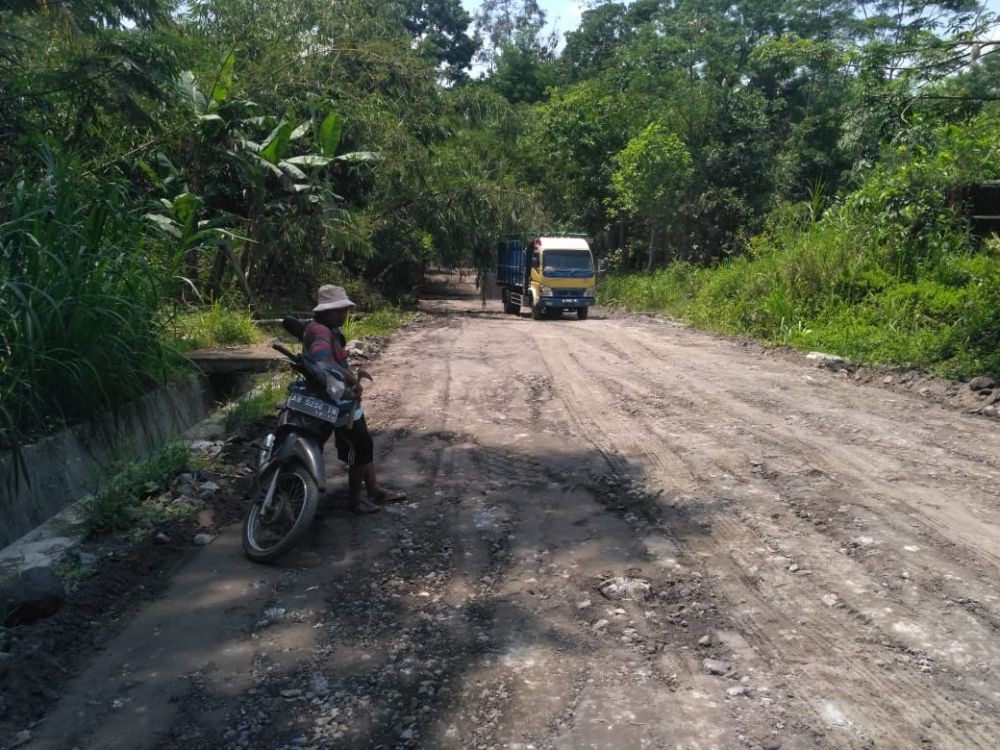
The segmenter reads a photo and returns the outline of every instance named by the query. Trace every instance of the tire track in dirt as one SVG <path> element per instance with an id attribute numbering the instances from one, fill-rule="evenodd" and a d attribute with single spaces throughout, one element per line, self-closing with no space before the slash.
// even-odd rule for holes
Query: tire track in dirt
<path id="1" fill-rule="evenodd" d="M 767 427 L 768 415 L 753 411 L 740 411 L 737 406 L 738 417 L 753 428 L 754 441 L 763 443 L 771 454 L 783 456 L 783 464 L 796 463 L 788 458 L 798 456 L 800 460 L 794 473 L 808 475 L 811 481 L 827 481 L 841 492 L 845 500 L 858 497 L 857 487 L 852 486 L 848 480 L 852 477 L 862 476 L 862 481 L 874 487 L 870 494 L 877 499 L 890 499 L 895 507 L 908 505 L 904 497 L 894 491 L 891 495 L 884 491 L 882 485 L 866 478 L 864 474 L 871 474 L 871 467 L 862 462 L 846 460 L 826 466 L 818 467 L 811 457 L 824 454 L 823 444 L 813 441 L 804 441 L 796 436 L 792 436 L 792 444 L 798 451 L 789 453 L 784 442 L 784 427 Z M 730 402 L 719 399 L 713 404 L 711 393 L 699 384 L 689 382 L 685 375 L 674 373 L 670 376 L 683 380 L 686 388 L 702 393 L 705 403 L 709 404 L 713 411 L 726 409 Z M 940 534 L 936 534 L 933 526 L 927 524 L 929 534 L 934 536 L 935 545 L 963 552 L 968 550 Z M 720 443 L 730 439 L 728 435 L 718 432 L 714 423 L 696 423 L 703 429 L 716 432 Z M 968 554 L 962 561 L 971 568 L 981 567 L 983 562 Z M 988 494 L 989 486 L 979 485 L 980 494 Z M 884 503 L 876 503 L 875 508 L 882 510 L 891 506 Z M 913 517 L 906 517 L 907 525 L 913 526 Z M 949 566 L 952 562 L 942 558 L 940 562 Z M 887 525 L 894 522 L 891 516 L 884 521 Z M 749 481 L 746 476 L 733 478 L 742 481 Z M 801 433 L 797 428 L 790 426 L 789 430 Z M 765 423 L 765 431 L 758 428 L 761 423 Z M 621 387 L 628 388 L 630 384 L 622 383 Z M 842 454 L 848 449 L 838 449 Z M 643 398 L 641 392 L 636 398 Z M 992 577 L 984 579 L 992 582 Z M 882 463 L 891 460 L 887 457 Z"/>
<path id="2" fill-rule="evenodd" d="M 918 515 L 944 539 L 982 556 L 993 566 L 1000 566 L 1000 533 L 989 534 L 955 529 L 959 526 L 974 530 L 987 524 L 1000 532 L 1000 501 L 979 502 L 979 517 L 970 516 L 954 504 L 948 506 L 948 515 L 926 511 L 928 507 L 938 511 L 944 504 L 940 493 L 931 493 L 918 485 L 910 484 L 911 496 L 904 495 L 875 481 L 871 474 L 872 467 L 882 462 L 894 463 L 898 474 L 906 468 L 897 458 L 877 453 L 884 446 L 878 446 L 867 452 L 855 445 L 842 446 L 830 440 L 818 441 L 793 424 L 786 424 L 776 436 L 775 448 L 790 447 L 794 455 L 804 456 L 811 465 L 824 473 L 844 478 L 854 484 L 853 488 L 880 501 L 901 504 Z M 750 424 L 767 423 L 767 413 L 750 405 L 744 405 L 738 394 L 728 391 L 726 399 L 714 397 L 687 373 L 675 370 L 670 375 L 683 381 L 686 389 L 692 389 L 715 402 L 712 406 L 719 406 Z M 938 444 L 933 433 L 913 424 L 907 424 L 917 433 L 924 455 L 922 464 L 915 462 L 910 465 L 925 467 L 934 459 L 926 453 L 948 454 L 948 449 Z M 980 467 L 1000 453 L 1000 435 L 988 446 L 983 444 L 983 459 L 978 466 L 960 463 L 958 467 L 967 478 L 971 474 L 991 479 Z M 892 434 L 899 425 L 897 414 L 887 418 L 880 416 L 879 432 Z M 992 486 L 981 482 L 971 486 L 981 494 L 991 491 L 995 498 L 1000 487 L 994 472 Z M 641 346 L 655 356 L 662 357 L 664 344 L 656 341 L 653 347 L 642 341 Z M 955 414 L 955 422 L 971 419 Z M 850 413 L 851 407 L 846 404 L 843 413 Z M 791 408 L 802 409 L 797 401 Z M 982 435 L 975 438 L 982 444 Z M 854 453 L 864 454 L 856 459 Z"/>
<path id="3" fill-rule="evenodd" d="M 568 351 L 570 342 L 565 345 L 540 347 L 547 367 L 552 373 L 556 392 L 579 433 L 588 437 L 598 451 L 607 456 L 611 467 L 622 475 L 637 474 L 647 477 L 659 489 L 675 494 L 697 492 L 697 482 L 682 459 L 670 450 L 670 446 L 645 437 L 650 433 L 625 420 L 609 400 L 606 391 L 598 385 L 599 379 L 586 370 L 577 357 Z M 643 540 L 653 558 L 664 554 L 663 547 L 654 543 L 664 539 L 671 559 L 679 559 L 685 567 L 696 568 L 702 567 L 697 550 L 690 550 L 687 538 L 679 539 L 668 526 L 658 525 L 654 532 L 653 546 L 648 536 Z M 817 724 L 797 727 L 803 735 L 820 733 Z M 753 670 L 753 665 L 742 665 Z"/>
<path id="4" fill-rule="evenodd" d="M 702 402 L 715 411 L 735 412 L 738 419 L 750 428 L 756 442 L 770 454 L 781 457 L 781 464 L 791 464 L 790 457 L 797 456 L 801 458 L 800 465 L 795 471 L 826 479 L 837 484 L 845 496 L 858 498 L 869 495 L 879 502 L 873 503 L 874 508 L 880 510 L 898 503 L 908 508 L 912 505 L 900 493 L 885 489 L 883 484 L 875 484 L 874 480 L 868 479 L 874 465 L 891 463 L 891 458 L 872 453 L 867 455 L 867 462 L 851 459 L 847 449 L 837 448 L 838 453 L 848 457 L 841 460 L 822 460 L 827 444 L 802 436 L 802 431 L 792 425 L 774 426 L 770 414 L 753 408 L 741 409 L 734 401 L 713 396 L 712 392 L 682 373 L 672 372 L 670 376 L 685 384 L 685 389 L 702 394 Z M 975 558 L 976 544 L 962 545 L 941 532 L 941 525 L 929 519 L 923 523 L 927 530 L 923 538 L 935 537 L 934 547 L 947 547 L 964 556 L 962 563 L 974 569 L 983 563 Z M 885 524 L 898 523 L 894 515 L 886 514 Z M 700 423 L 701 429 L 714 430 L 714 423 Z M 989 486 L 978 485 L 979 494 L 989 491 Z M 635 390 L 630 383 L 619 383 L 621 388 Z M 728 437 L 716 431 L 721 445 Z M 973 519 L 970 525 L 982 524 L 982 519 Z M 940 504 L 941 497 L 937 496 L 934 505 Z M 637 391 L 636 398 L 644 398 L 643 394 Z M 906 519 L 912 525 L 912 515 Z M 788 432 L 797 433 L 786 437 Z M 625 352 L 618 352 L 625 358 Z M 891 474 L 898 475 L 898 469 Z M 762 423 L 766 429 L 760 430 Z"/>
<path id="5" fill-rule="evenodd" d="M 996 735 L 964 728 L 971 716 L 964 707 L 948 701 L 939 701 L 920 684 L 916 684 L 905 675 L 888 677 L 867 669 L 869 654 L 863 652 L 848 661 L 849 671 L 871 695 L 893 695 L 889 714 L 879 708 L 873 715 L 869 710 L 867 726 L 880 727 L 897 712 L 918 722 L 924 715 L 935 715 L 944 730 L 935 739 L 942 742 L 959 742 L 955 747 L 973 744 L 986 747 L 996 740 Z M 800 585 L 785 586 L 794 595 L 786 596 L 757 597 L 759 605 L 784 622 L 789 630 L 795 627 L 794 613 L 803 601 L 819 601 L 819 592 Z M 563 376 L 587 374 L 589 383 L 607 380 L 606 373 L 587 369 L 615 344 L 606 340 L 595 346 L 593 335 L 578 351 L 587 353 L 561 363 L 559 370 Z M 835 611 L 837 621 L 836 637 L 828 637 L 816 628 L 813 633 L 814 651 L 836 655 L 841 637 L 858 642 L 865 634 L 855 632 L 871 625 L 863 617 L 857 623 Z M 757 543 L 742 525 L 734 522 L 721 513 L 712 518 L 713 538 L 716 547 L 732 547 L 738 549 L 744 545 Z M 724 581 L 734 580 L 730 574 L 743 583 L 742 589 L 731 592 L 733 601 L 743 594 L 757 591 L 756 581 L 742 573 L 749 565 L 731 554 L 714 554 L 713 561 L 716 565 L 730 563 L 728 571 L 712 570 Z M 670 463 L 658 459 L 665 445 L 655 446 L 648 440 L 633 440 L 615 443 L 625 452 L 645 454 L 660 480 L 664 471 L 670 472 L 681 458 L 677 456 Z M 676 473 L 665 480 L 674 492 L 689 490 L 693 484 L 706 483 L 707 468 L 703 466 L 696 470 L 686 464 L 683 484 L 677 484 Z M 566 404 L 580 403 L 580 398 L 609 401 L 599 388 L 585 389 L 573 382 L 568 388 L 573 394 Z M 633 433 L 651 434 L 656 431 L 645 419 L 633 420 Z M 804 456 L 817 447 L 800 440 L 782 448 L 801 451 Z M 827 467 L 828 471 L 855 472 L 857 467 L 848 462 Z M 766 627 L 756 627 L 756 640 L 761 643 L 770 643 Z M 725 413 L 732 410 L 731 402 L 716 404 L 708 413 Z M 772 656 L 782 652 L 788 659 L 786 644 L 772 643 Z M 612 440 L 626 430 L 620 422 L 614 430 L 607 431 Z M 828 665 L 833 673 L 845 662 L 842 652 L 837 663 Z M 701 390 L 702 399 L 711 405 L 715 397 Z M 739 415 L 749 423 L 752 416 L 743 412 Z M 795 585 L 802 581 L 804 577 L 793 577 Z M 628 386 L 618 381 L 617 388 Z M 619 361 L 624 353 L 618 350 Z M 820 697 L 816 702 L 824 706 Z M 577 411 L 577 420 L 583 416 Z M 850 694 L 843 694 L 850 701 Z"/>
<path id="6" fill-rule="evenodd" d="M 954 669 L 945 668 L 943 677 L 949 679 L 953 688 L 966 695 L 964 701 L 970 704 L 980 703 L 984 709 L 998 704 L 995 688 L 987 678 L 971 687 L 961 674 L 969 663 L 986 655 L 990 663 L 997 664 L 995 625 L 992 618 L 985 616 L 982 607 L 978 607 L 976 613 L 979 623 L 963 623 L 964 634 L 961 643 L 953 642 L 950 632 L 956 620 L 954 610 L 941 606 L 940 597 L 921 597 L 919 601 L 908 603 L 896 599 L 894 609 L 868 606 L 868 611 L 874 613 L 874 618 L 861 618 L 867 623 L 880 629 L 878 638 L 889 650 L 936 650 L 938 660 L 953 662 Z M 815 559 L 822 550 L 827 553 L 818 567 L 825 571 L 838 571 L 836 576 L 826 576 L 825 591 L 836 591 L 842 603 L 858 598 L 852 590 L 843 591 L 839 581 L 856 580 L 863 572 L 851 567 L 844 570 L 842 554 L 831 554 L 828 547 L 810 545 L 807 557 Z M 950 560 L 941 560 L 939 566 L 933 556 L 929 564 L 925 561 L 921 566 L 928 577 L 941 568 L 954 567 Z M 871 595 L 871 588 L 880 593 L 874 580 L 864 594 Z M 914 631 L 909 628 L 922 621 L 923 625 Z M 769 512 L 758 514 L 766 523 Z M 702 476 L 711 475 L 711 470 L 701 471 Z M 748 514 L 741 513 L 742 520 L 746 523 Z M 787 453 L 786 446 L 777 446 Z M 773 528 L 778 529 L 778 524 L 769 524 Z M 935 675 L 941 670 L 935 665 Z"/>
<path id="7" fill-rule="evenodd" d="M 462 384 L 451 391 L 455 404 L 471 401 L 489 410 L 503 404 L 509 408 L 508 418 L 481 435 L 462 434 L 461 440 L 476 447 L 468 452 L 481 480 L 488 482 L 496 475 L 510 482 L 517 477 L 534 477 L 521 492 L 498 493 L 503 503 L 486 522 L 513 531 L 510 565 L 481 598 L 497 616 L 491 632 L 520 629 L 505 613 L 513 606 L 542 617 L 558 643 L 558 657 L 544 679 L 556 681 L 548 691 L 558 696 L 560 683 L 567 693 L 545 720 L 529 718 L 520 729 L 504 725 L 506 715 L 536 715 L 549 698 L 530 708 L 523 693 L 533 694 L 532 677 L 554 656 L 536 643 L 512 641 L 500 661 L 505 665 L 500 677 L 495 669 L 478 671 L 476 677 L 490 694 L 499 689 L 512 693 L 512 706 L 497 706 L 500 733 L 489 738 L 506 746 L 519 737 L 535 739 L 538 747 L 564 746 L 555 737 L 587 737 L 592 730 L 591 716 L 605 714 L 609 723 L 638 709 L 629 699 L 614 710 L 593 707 L 592 684 L 606 682 L 608 677 L 594 670 L 596 644 L 601 654 L 610 648 L 587 621 L 566 617 L 592 586 L 596 569 L 579 581 L 570 571 L 593 563 L 608 565 L 618 555 L 590 554 L 587 546 L 623 544 L 625 567 L 642 562 L 645 552 L 636 557 L 635 540 L 618 539 L 628 529 L 619 522 L 610 523 L 574 486 L 587 475 L 573 476 L 571 467 L 581 468 L 577 449 L 569 449 L 557 438 L 542 460 L 510 453 L 499 447 L 505 444 L 518 445 L 531 434 L 527 449 L 534 449 L 547 433 L 557 436 L 564 427 L 565 416 L 552 413 L 551 405 L 544 405 L 552 380 L 531 348 L 521 341 L 518 378 L 505 377 L 496 387 L 490 379 L 496 376 L 493 351 L 477 365 L 465 368 Z M 641 690 L 674 719 L 673 732 L 685 727 L 692 737 L 723 736 L 727 721 L 707 721 L 698 694 L 674 696 L 673 691 L 631 678 L 607 689 L 607 694 Z M 548 599 L 546 580 L 556 568 L 578 586 L 576 595 L 565 593 Z M 625 733 L 664 740 L 659 720 L 654 724 L 636 723 Z M 643 643 L 640 615 L 636 612 L 631 643 Z M 445 459 L 449 474 L 462 471 L 462 465 Z M 598 657 L 602 661 L 622 661 L 612 650 Z M 455 523 L 465 527 L 464 509 L 458 508 Z M 639 664 L 655 658 L 640 649 Z M 606 530 L 598 535 L 588 529 L 593 523 Z M 634 667 L 639 676 L 653 667 Z M 547 602 L 562 599 L 556 610 Z M 601 459 L 617 464 L 615 455 Z M 719 747 L 715 741 L 703 746 Z M 580 523 L 566 522 L 575 517 Z"/>

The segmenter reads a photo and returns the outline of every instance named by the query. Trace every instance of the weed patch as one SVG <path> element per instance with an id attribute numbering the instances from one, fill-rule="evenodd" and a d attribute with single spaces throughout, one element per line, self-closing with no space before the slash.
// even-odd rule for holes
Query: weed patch
<path id="1" fill-rule="evenodd" d="M 413 314 L 394 308 L 385 308 L 377 309 L 361 317 L 350 314 L 341 328 L 345 336 L 349 340 L 378 335 L 389 335 L 406 324 Z"/>
<path id="2" fill-rule="evenodd" d="M 254 344 L 264 341 L 264 336 L 251 317 L 249 311 L 226 307 L 221 303 L 215 302 L 207 307 L 179 313 L 170 320 L 167 327 L 168 333 L 177 343 L 178 348 L 183 351 L 195 349 Z"/>
<path id="3" fill-rule="evenodd" d="M 291 375 L 284 374 L 275 377 L 258 387 L 250 394 L 232 403 L 229 407 L 224 420 L 224 425 L 227 432 L 236 432 L 256 423 L 275 412 L 280 401 L 285 397 L 286 389 L 292 378 Z"/>
<path id="4" fill-rule="evenodd" d="M 99 487 L 92 498 L 82 505 L 82 514 L 89 537 L 127 529 L 140 536 L 148 532 L 157 522 L 187 516 L 193 509 L 192 505 L 161 502 L 158 498 L 165 482 L 188 467 L 192 459 L 188 446 L 183 441 L 174 441 L 165 445 L 146 460 L 124 462 L 113 467 L 99 480 Z"/>

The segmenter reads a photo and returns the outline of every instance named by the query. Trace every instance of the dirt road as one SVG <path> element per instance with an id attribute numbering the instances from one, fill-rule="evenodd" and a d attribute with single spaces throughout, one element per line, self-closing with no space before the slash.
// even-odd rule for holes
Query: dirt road
<path id="1" fill-rule="evenodd" d="M 376 366 L 366 405 L 386 477 L 411 499 L 376 516 L 353 518 L 342 509 L 343 479 L 334 465 L 335 489 L 304 547 L 279 568 L 254 567 L 240 556 L 238 529 L 230 528 L 179 571 L 166 595 L 140 612 L 77 678 L 25 746 L 43 748 L 699 748 L 1000 748 L 1000 424 L 875 385 L 859 384 L 797 356 L 725 340 L 659 321 L 594 314 L 590 320 L 534 321 L 502 315 L 495 301 L 483 313 L 471 287 L 452 284 L 424 303 L 422 320 L 396 337 Z"/>

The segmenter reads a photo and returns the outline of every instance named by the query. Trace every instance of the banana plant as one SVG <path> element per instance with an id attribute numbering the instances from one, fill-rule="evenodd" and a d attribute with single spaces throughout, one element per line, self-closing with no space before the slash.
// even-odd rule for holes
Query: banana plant
<path id="1" fill-rule="evenodd" d="M 288 181 L 287 186 L 292 193 L 312 192 L 316 185 L 308 181 L 308 176 L 302 169 L 326 167 L 335 162 L 365 162 L 379 160 L 379 154 L 369 151 L 359 151 L 335 155 L 342 134 L 343 122 L 337 113 L 328 113 L 316 130 L 315 147 L 314 152 L 288 156 L 294 145 L 312 131 L 312 123 L 306 122 L 295 127 L 283 118 L 261 144 L 245 138 L 241 143 L 249 152 L 257 157 L 261 166 L 279 179 Z"/>
<path id="2" fill-rule="evenodd" d="M 164 187 L 169 183 L 175 195 L 165 200 L 147 217 L 175 240 L 184 259 L 184 275 L 196 288 L 199 284 L 199 255 L 215 251 L 211 282 L 216 283 L 227 265 L 234 268 L 241 289 L 252 307 L 251 280 L 262 275 L 256 259 L 280 252 L 269 239 L 265 224 L 292 220 L 337 206 L 344 200 L 334 192 L 331 180 L 324 178 L 335 163 L 370 162 L 380 158 L 375 152 L 363 151 L 337 154 L 343 130 L 343 119 L 335 112 L 294 126 L 289 120 L 260 114 L 257 103 L 232 97 L 235 56 L 231 51 L 223 60 L 210 87 L 202 89 L 190 70 L 177 79 L 177 91 L 194 117 L 183 174 L 161 157 L 156 169 L 144 163 L 139 166 Z M 259 248 L 271 244 L 263 254 Z"/>
<path id="3" fill-rule="evenodd" d="M 201 198 L 191 192 L 184 192 L 171 199 L 163 198 L 159 201 L 160 211 L 147 213 L 144 217 L 167 237 L 174 241 L 174 256 L 172 266 L 178 268 L 191 251 L 203 252 L 214 247 L 219 255 L 217 263 L 223 260 L 232 267 L 240 284 L 241 289 L 248 301 L 252 301 L 253 295 L 231 250 L 233 242 L 244 242 L 248 239 L 228 229 L 239 219 L 231 214 L 220 213 L 208 219 L 197 219 L 203 202 Z M 189 286 L 200 299 L 200 292 L 194 279 L 180 274 L 179 278 Z"/>

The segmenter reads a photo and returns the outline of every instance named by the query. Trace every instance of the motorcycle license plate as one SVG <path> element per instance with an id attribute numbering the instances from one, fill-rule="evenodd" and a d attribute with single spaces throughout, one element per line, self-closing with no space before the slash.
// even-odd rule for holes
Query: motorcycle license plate
<path id="1" fill-rule="evenodd" d="M 286 404 L 287 408 L 333 423 L 337 421 L 339 410 L 337 406 L 328 403 L 320 399 L 301 393 L 292 393 L 287 397 Z"/>

